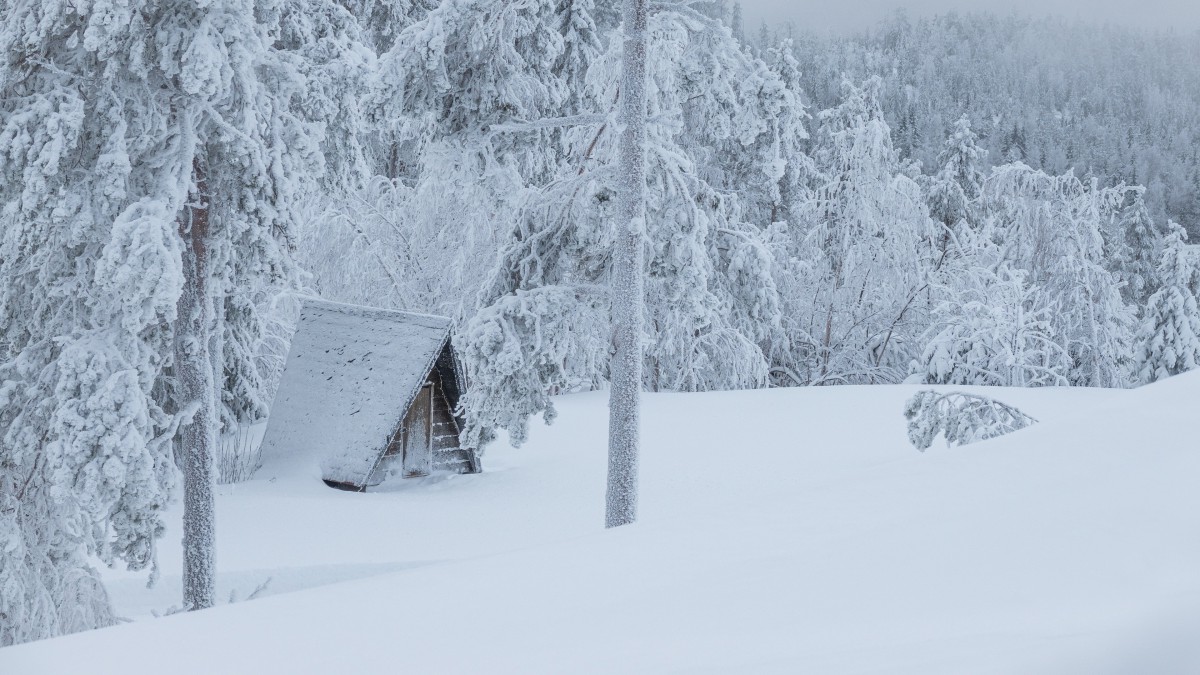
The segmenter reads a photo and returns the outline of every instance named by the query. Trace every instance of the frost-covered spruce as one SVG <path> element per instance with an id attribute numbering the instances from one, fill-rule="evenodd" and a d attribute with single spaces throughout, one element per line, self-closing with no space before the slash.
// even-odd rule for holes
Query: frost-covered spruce
<path id="1" fill-rule="evenodd" d="M 555 70 L 564 54 L 564 36 L 559 32 L 561 20 L 555 0 L 509 2 L 502 0 L 450 0 L 440 4 L 404 30 L 380 62 L 380 85 L 374 98 L 377 116 L 403 167 L 390 177 L 415 182 L 424 157 L 432 149 L 448 146 L 479 158 L 477 180 L 489 180 L 493 174 L 515 169 L 523 177 L 552 175 L 557 166 L 555 153 L 544 151 L 531 141 L 550 138 L 553 127 L 539 128 L 532 139 L 499 131 L 497 126 L 516 121 L 532 121 L 555 116 L 567 96 L 560 75 Z"/>
<path id="2" fill-rule="evenodd" d="M 944 246 L 948 244 L 953 232 L 961 224 L 975 226 L 977 218 L 975 208 L 984 177 L 980 169 L 986 157 L 986 151 L 978 145 L 978 138 L 972 129 L 968 118 L 964 116 L 957 121 L 938 159 L 939 168 L 936 174 L 925 182 L 926 198 L 931 216 L 948 230 L 941 237 Z"/>
<path id="3" fill-rule="evenodd" d="M 187 308 L 212 306 L 213 296 L 197 290 L 218 285 L 231 294 L 249 277 L 272 277 L 284 271 L 275 232 L 286 231 L 288 203 L 320 166 L 315 135 L 296 112 L 300 87 L 271 45 L 278 5 L 231 0 L 181 8 L 148 2 L 73 8 L 27 4 L 16 6 L 0 28 L 4 59 L 0 72 L 1 139 L 7 151 L 0 159 L 3 230 L 0 303 L 7 354 L 0 373 L 4 518 L 4 613 L 3 641 L 12 642 L 103 624 L 108 620 L 107 601 L 85 559 L 88 554 L 138 567 L 152 564 L 160 513 L 173 477 L 166 443 L 177 421 L 208 427 L 216 422 L 216 394 L 209 356 L 214 327 L 206 317 L 170 332 L 181 296 Z M 202 461 L 184 463 L 202 498 L 189 501 L 188 538 L 189 604 L 211 604 L 211 500 L 202 497 L 213 476 L 203 455 L 213 449 L 194 445 L 186 450 Z M 192 394 L 156 400 L 157 392 L 187 393 L 181 388 L 154 388 L 173 358 L 176 375 L 190 370 L 207 376 Z M 180 265 L 184 250 L 204 250 L 209 269 Z M 210 227 L 207 242 L 193 236 L 198 213 L 204 215 Z M 162 413 L 165 403 L 181 414 L 178 421 Z"/>
<path id="4" fill-rule="evenodd" d="M 1160 225 L 1156 225 L 1149 213 L 1144 200 L 1145 190 L 1139 187 L 1128 189 L 1124 203 L 1118 215 L 1114 218 L 1112 232 L 1105 235 L 1105 255 L 1109 268 L 1124 282 L 1121 291 L 1126 301 L 1140 310 L 1146 306 L 1146 302 L 1162 283 L 1157 271 L 1164 249 L 1165 233 Z"/>
<path id="5" fill-rule="evenodd" d="M 170 326 L 183 282 L 176 219 L 187 193 L 188 171 L 169 161 L 179 137 L 171 126 L 165 78 L 155 65 L 156 10 L 153 6 L 104 4 L 84 7 L 6 2 L 0 12 L 0 170 L 0 488 L 0 646 L 105 625 L 114 620 L 91 558 L 140 569 L 155 565 L 155 540 L 162 530 L 161 514 L 175 476 L 166 442 L 172 423 L 150 392 L 170 352 Z"/>
<path id="6" fill-rule="evenodd" d="M 1151 297 L 1143 321 L 1138 359 L 1141 382 L 1152 382 L 1200 367 L 1200 305 L 1197 300 L 1197 293 L 1200 289 L 1200 262 L 1195 251 L 1186 245 L 1186 234 L 1179 225 L 1171 222 L 1157 273 L 1164 283 Z"/>

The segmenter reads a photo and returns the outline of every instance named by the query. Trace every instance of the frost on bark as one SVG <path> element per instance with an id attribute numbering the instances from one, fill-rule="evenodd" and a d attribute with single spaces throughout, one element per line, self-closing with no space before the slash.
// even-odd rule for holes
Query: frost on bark
<path id="1" fill-rule="evenodd" d="M 606 527 L 615 527 L 635 522 L 637 513 L 640 390 L 642 379 L 642 351 L 644 239 L 646 211 L 646 160 L 645 156 L 647 19 L 647 0 L 624 0 L 624 41 L 620 121 L 623 127 L 619 143 L 619 164 L 620 182 L 611 299 L 613 354 L 610 367 L 609 457 L 606 502 Z"/>
<path id="2" fill-rule="evenodd" d="M 180 234 L 184 242 L 183 253 L 184 287 L 179 300 L 174 363 L 181 401 L 196 407 L 195 415 L 181 433 L 181 453 L 184 483 L 183 543 L 184 551 L 183 596 L 184 606 L 192 610 L 212 607 L 215 595 L 215 506 L 214 502 L 216 431 L 217 415 L 213 369 L 209 349 L 213 325 L 213 305 L 208 283 L 210 274 L 208 197 L 203 169 L 198 159 L 194 165 L 195 190 L 190 204 L 184 209 L 180 224 Z"/>

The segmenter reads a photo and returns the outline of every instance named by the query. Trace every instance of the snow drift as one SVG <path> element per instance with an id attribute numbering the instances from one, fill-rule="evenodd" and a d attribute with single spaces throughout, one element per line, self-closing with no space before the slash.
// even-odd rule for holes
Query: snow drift
<path id="1" fill-rule="evenodd" d="M 70 672 L 173 673 L 560 673 L 1194 673 L 1200 670 L 1192 639 L 1200 625 L 1200 459 L 1193 430 L 1200 372 L 1136 390 L 1042 389 L 988 391 L 1042 420 L 1039 425 L 974 445 L 917 452 L 907 443 L 902 409 L 916 387 L 844 387 L 647 396 L 644 409 L 643 515 L 638 525 L 603 531 L 605 397 L 601 393 L 562 397 L 555 426 L 535 427 L 522 450 L 498 447 L 485 458 L 485 474 L 390 482 L 374 493 L 348 494 L 326 489 L 312 478 L 263 478 L 223 488 L 218 499 L 220 591 L 249 591 L 270 576 L 272 597 L 152 621 L 145 616 L 178 601 L 179 576 L 166 574 L 158 589 L 142 590 L 139 578 L 109 573 L 117 610 L 138 620 L 126 625 L 0 650 L 0 672 L 35 675 Z"/>

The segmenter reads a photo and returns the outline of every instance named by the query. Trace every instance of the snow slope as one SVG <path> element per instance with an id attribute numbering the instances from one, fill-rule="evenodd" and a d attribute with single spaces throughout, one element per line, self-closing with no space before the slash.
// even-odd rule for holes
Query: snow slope
<path id="1" fill-rule="evenodd" d="M 646 396 L 641 522 L 615 531 L 602 530 L 606 401 L 602 393 L 561 397 L 556 425 L 533 428 L 527 447 L 488 451 L 485 474 L 392 482 L 376 493 L 352 494 L 327 489 L 313 478 L 267 476 L 220 490 L 218 523 L 221 590 L 246 594 L 270 576 L 269 597 L 161 619 L 146 616 L 179 601 L 178 543 L 164 542 L 164 578 L 156 590 L 143 589 L 144 577 L 109 573 L 117 609 L 136 620 L 114 628 L 0 650 L 0 673 L 413 673 L 1021 673 L 1200 673 L 1194 638 L 1200 628 L 1200 460 L 1196 442 L 1199 372 L 1134 391 L 1068 389 L 988 391 L 1043 421 L 1030 429 L 972 446 L 916 452 L 906 442 L 901 406 L 917 387 L 850 387 Z"/>

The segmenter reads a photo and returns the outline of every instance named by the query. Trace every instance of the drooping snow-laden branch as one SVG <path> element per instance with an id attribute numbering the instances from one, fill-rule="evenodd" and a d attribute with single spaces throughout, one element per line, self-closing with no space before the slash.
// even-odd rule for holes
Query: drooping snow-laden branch
<path id="1" fill-rule="evenodd" d="M 1036 423 L 1036 419 L 1009 405 L 988 397 L 960 392 L 941 393 L 929 390 L 917 393 L 906 404 L 904 413 L 908 423 L 908 436 L 911 443 L 920 451 L 927 450 L 938 435 L 942 435 L 948 446 L 960 446 L 993 438 L 1020 430 Z"/>
<path id="2" fill-rule="evenodd" d="M 650 9 L 652 13 L 669 12 L 678 14 L 681 18 L 710 30 L 720 30 L 727 28 L 722 21 L 709 17 L 693 8 L 694 5 L 712 0 L 701 0 L 701 2 L 690 2 L 686 0 L 681 1 L 661 2 L 650 2 Z"/>
<path id="3" fill-rule="evenodd" d="M 607 123 L 612 118 L 608 115 L 597 113 L 593 114 L 583 114 L 564 117 L 550 118 L 529 121 L 517 120 L 509 121 L 492 125 L 485 130 L 490 135 L 501 133 L 517 133 L 567 127 L 588 126 Z"/>

